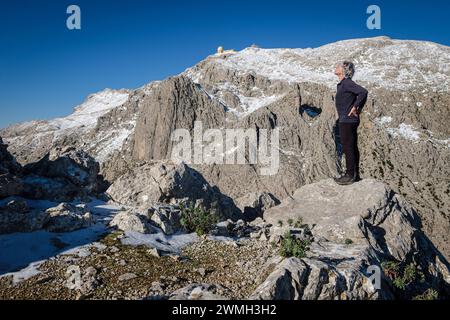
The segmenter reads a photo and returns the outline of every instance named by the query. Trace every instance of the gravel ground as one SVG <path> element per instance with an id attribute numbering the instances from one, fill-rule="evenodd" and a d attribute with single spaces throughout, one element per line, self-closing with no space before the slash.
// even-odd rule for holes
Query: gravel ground
<path id="1" fill-rule="evenodd" d="M 59 256 L 46 262 L 39 268 L 43 273 L 13 285 L 11 276 L 0 278 L 0 299 L 134 299 L 157 299 L 166 298 L 174 291 L 193 283 L 204 283 L 216 285 L 218 294 L 226 298 L 235 299 L 246 299 L 273 269 L 274 265 L 269 262 L 277 256 L 277 252 L 268 242 L 255 239 L 244 238 L 237 241 L 214 241 L 203 238 L 199 241 L 184 248 L 181 255 L 156 257 L 149 248 L 144 246 L 125 246 L 121 244 L 117 233 L 107 235 L 100 242 L 107 247 L 91 249 L 91 255 L 82 258 L 75 256 Z M 81 274 L 90 272 L 92 276 L 91 290 L 68 289 L 67 285 L 69 276 L 66 272 L 70 266 L 80 267 Z"/>

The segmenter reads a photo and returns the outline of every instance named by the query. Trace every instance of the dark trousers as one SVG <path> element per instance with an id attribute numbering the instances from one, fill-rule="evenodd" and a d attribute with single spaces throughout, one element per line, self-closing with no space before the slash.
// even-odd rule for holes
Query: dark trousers
<path id="1" fill-rule="evenodd" d="M 355 173 L 359 176 L 359 167 L 360 155 L 358 147 L 358 141 L 357 130 L 360 123 L 339 123 L 339 128 L 340 138 L 342 146 L 343 152 L 345 154 L 346 162 L 346 174 L 353 176 Z"/>

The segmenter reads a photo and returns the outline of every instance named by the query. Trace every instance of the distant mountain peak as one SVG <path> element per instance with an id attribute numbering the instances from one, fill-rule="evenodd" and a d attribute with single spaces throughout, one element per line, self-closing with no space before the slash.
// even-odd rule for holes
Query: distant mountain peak
<path id="1" fill-rule="evenodd" d="M 287 48 L 269 49 L 254 47 L 249 47 L 233 54 L 222 56 L 215 56 L 211 59 L 204 60 L 203 65 L 215 63 L 226 69 L 236 70 L 245 73 L 254 73 L 275 80 L 287 81 L 292 83 L 307 82 L 312 82 L 326 85 L 331 88 L 335 86 L 337 82 L 333 70 L 337 62 L 345 60 L 352 60 L 356 66 L 355 80 L 364 82 L 368 85 L 389 89 L 404 90 L 423 90 L 439 92 L 448 92 L 450 85 L 450 47 L 431 42 L 411 40 L 397 40 L 384 36 L 379 37 L 344 40 L 318 47 L 319 48 L 291 49 Z M 202 68 L 195 67 L 187 69 L 186 74 L 195 81 L 202 77 Z"/>

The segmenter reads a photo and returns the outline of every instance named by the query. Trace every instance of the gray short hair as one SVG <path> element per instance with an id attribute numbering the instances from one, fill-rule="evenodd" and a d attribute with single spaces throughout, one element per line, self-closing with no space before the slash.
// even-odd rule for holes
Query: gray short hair
<path id="1" fill-rule="evenodd" d="M 343 69 L 345 77 L 348 78 L 352 79 L 355 73 L 355 68 L 354 63 L 353 63 L 350 61 L 344 61 L 337 64 L 337 66 L 339 66 Z"/>

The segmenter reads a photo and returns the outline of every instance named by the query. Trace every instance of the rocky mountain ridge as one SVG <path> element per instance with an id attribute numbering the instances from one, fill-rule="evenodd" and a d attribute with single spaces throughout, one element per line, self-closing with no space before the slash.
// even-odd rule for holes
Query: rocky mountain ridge
<path id="1" fill-rule="evenodd" d="M 343 41 L 313 49 L 272 49 L 250 48 L 234 53 L 212 55 L 179 75 L 129 91 L 109 91 L 92 96 L 69 119 L 40 123 L 21 124 L 1 130 L 0 134 L 9 145 L 9 151 L 24 165 L 37 162 L 53 149 L 71 147 L 82 150 L 100 162 L 100 172 L 110 185 L 112 199 L 127 207 L 136 199 L 147 206 L 169 192 L 159 190 L 146 182 L 133 184 L 153 163 L 170 159 L 174 143 L 170 138 L 172 131 L 181 128 L 193 132 L 194 121 L 202 121 L 204 128 L 280 129 L 280 168 L 275 176 L 262 176 L 258 174 L 259 165 L 187 165 L 207 182 L 207 189 L 214 188 L 227 199 L 245 199 L 256 208 L 261 201 L 259 195 L 265 194 L 269 205 L 257 213 L 266 217 L 278 208 L 269 208 L 285 199 L 295 198 L 296 191 L 327 179 L 342 170 L 342 156 L 339 151 L 334 98 L 336 81 L 331 70 L 337 61 L 348 59 L 355 61 L 357 68 L 356 80 L 368 88 L 370 95 L 361 120 L 360 143 L 363 177 L 376 179 L 388 185 L 378 190 L 366 189 L 367 195 L 377 197 L 389 195 L 387 202 L 381 208 L 396 217 L 402 217 L 392 207 L 403 207 L 415 217 L 396 220 L 383 227 L 382 222 L 373 220 L 370 232 L 363 232 L 359 227 L 340 225 L 338 230 L 347 230 L 362 238 L 365 245 L 377 249 L 364 257 L 379 264 L 386 256 L 410 262 L 410 255 L 428 250 L 427 235 L 445 257 L 449 258 L 450 204 L 450 144 L 450 92 L 450 48 L 428 42 L 396 40 L 382 37 Z M 355 297 L 370 298 L 374 292 L 368 287 L 353 292 L 346 277 L 337 272 L 334 285 L 329 278 L 328 284 L 305 277 L 313 270 L 317 276 L 340 269 L 333 264 L 325 266 L 316 261 L 302 262 L 292 259 L 278 264 L 271 279 L 277 283 L 283 273 L 283 289 L 269 281 L 251 297 L 312 297 L 333 298 L 352 291 Z M 402 241 L 424 230 L 426 235 L 419 235 L 421 245 L 411 244 L 399 256 L 384 245 L 377 232 L 382 228 L 393 238 L 399 225 L 412 233 L 399 238 L 395 248 L 404 248 Z M 414 261 L 423 268 L 430 263 L 439 283 L 435 288 L 441 289 L 448 276 L 437 253 L 423 261 Z M 120 220 L 120 225 L 134 225 L 139 230 L 149 230 L 145 226 L 156 222 L 133 211 L 120 217 L 133 220 L 128 224 Z M 159 210 L 159 227 L 177 215 L 170 211 Z M 80 114 L 91 116 L 86 127 L 72 125 Z M 346 249 L 345 245 L 333 238 L 332 244 L 321 244 L 325 251 L 334 246 Z M 406 200 L 407 206 L 392 200 L 391 194 L 397 194 Z M 164 176 L 171 191 L 175 190 L 171 179 Z M 262 238 L 271 238 L 277 229 L 266 233 Z M 216 199 L 219 193 L 211 192 L 211 199 Z M 347 199 L 346 206 L 359 200 Z M 394 294 L 390 288 L 384 298 Z M 279 218 L 273 218 L 272 224 L 276 226 Z M 306 296 L 302 286 L 310 288 Z M 315 242 L 312 252 L 320 249 Z M 160 172 L 147 177 L 161 177 Z M 359 222 L 357 213 L 351 216 Z M 133 240 L 141 237 L 134 233 Z M 187 290 L 190 295 L 195 286 Z M 333 214 L 342 215 L 342 210 Z"/>
<path id="2" fill-rule="evenodd" d="M 29 221 L 54 233 L 51 243 L 62 248 L 69 245 L 58 239 L 67 233 L 67 240 L 80 228 L 95 229 L 108 233 L 98 241 L 69 250 L 16 273 L 0 276 L 0 298 L 91 299 L 175 299 L 179 300 L 224 299 L 330 299 L 337 300 L 372 299 L 415 299 L 433 297 L 445 299 L 450 293 L 450 265 L 420 229 L 420 219 L 413 208 L 385 184 L 369 179 L 347 187 L 339 186 L 329 179 L 299 188 L 292 197 L 267 207 L 263 217 L 248 222 L 228 219 L 219 223 L 203 238 L 180 230 L 180 214 L 176 204 L 157 205 L 153 202 L 152 213 L 137 208 L 131 211 L 117 206 L 111 220 L 97 221 L 101 216 L 98 212 L 92 216 L 85 210 L 91 205 L 77 206 L 64 204 L 42 211 L 33 207 L 33 214 L 42 218 L 26 218 L 30 210 L 25 200 L 10 200 L 5 208 L 1 207 L 2 226 L 23 226 Z M 166 195 L 182 198 L 191 192 L 190 188 L 181 188 L 176 184 L 170 184 L 172 173 L 166 177 Z M 291 240 L 306 244 L 301 255 L 282 257 Z M 159 186 L 154 186 L 152 190 L 136 191 L 141 195 L 153 195 Z M 363 202 L 350 195 L 362 191 L 366 197 Z M 80 282 L 71 282 L 73 272 L 81 275 Z M 187 169 L 179 166 L 171 170 L 182 174 Z M 0 235 L 0 246 L 3 251 L 4 239 L 7 235 Z M 195 189 L 196 181 L 186 182 Z M 102 223 L 109 224 L 109 229 L 101 228 Z M 25 220 L 18 224 L 18 217 Z M 1 229 L 0 233 L 11 231 Z M 157 164 L 154 169 L 162 167 Z"/>
<path id="3" fill-rule="evenodd" d="M 103 214 L 93 207 L 88 197 L 99 194 L 98 164 L 83 152 L 70 149 L 54 150 L 40 161 L 22 168 L 8 152 L 6 145 L 1 143 L 2 177 L 17 179 L 22 187 L 0 196 L 0 250 L 21 252 L 24 248 L 15 245 L 16 238 L 37 236 L 47 231 L 50 245 L 59 249 L 60 254 L 46 260 L 33 262 L 25 269 L 0 276 L 0 298 L 69 298 L 84 299 L 88 298 L 171 299 L 340 299 L 398 299 L 447 298 L 450 294 L 450 265 L 421 230 L 421 222 L 415 210 L 388 186 L 372 179 L 366 179 L 351 186 L 343 187 L 328 179 L 304 186 L 279 204 L 272 195 L 255 193 L 236 200 L 238 207 L 215 187 L 211 187 L 198 172 L 183 164 L 176 165 L 167 160 L 144 165 L 119 178 L 106 192 L 116 203 L 126 205 Z M 220 219 L 203 237 L 188 233 L 182 221 L 184 212 L 181 205 L 186 200 L 209 211 L 204 214 L 217 214 Z M 32 199 L 57 200 L 63 197 L 83 202 L 79 204 L 64 203 L 54 206 L 53 202 L 34 203 Z M 86 245 L 60 252 L 68 245 L 61 238 L 89 241 Z M 11 191 L 10 182 L 1 180 L 0 191 Z M 6 253 L 0 260 L 2 269 L 11 262 Z M 177 275 L 166 281 L 173 267 Z M 38 244 L 42 247 L 48 246 L 44 237 Z M 72 282 L 72 275 L 80 274 L 80 280 Z M 148 272 L 149 268 L 162 270 L 155 274 Z M 66 193 L 61 183 L 72 186 Z M 31 188 L 28 179 L 31 175 L 33 179 Z M 230 261 L 236 261 L 230 271 Z"/>

